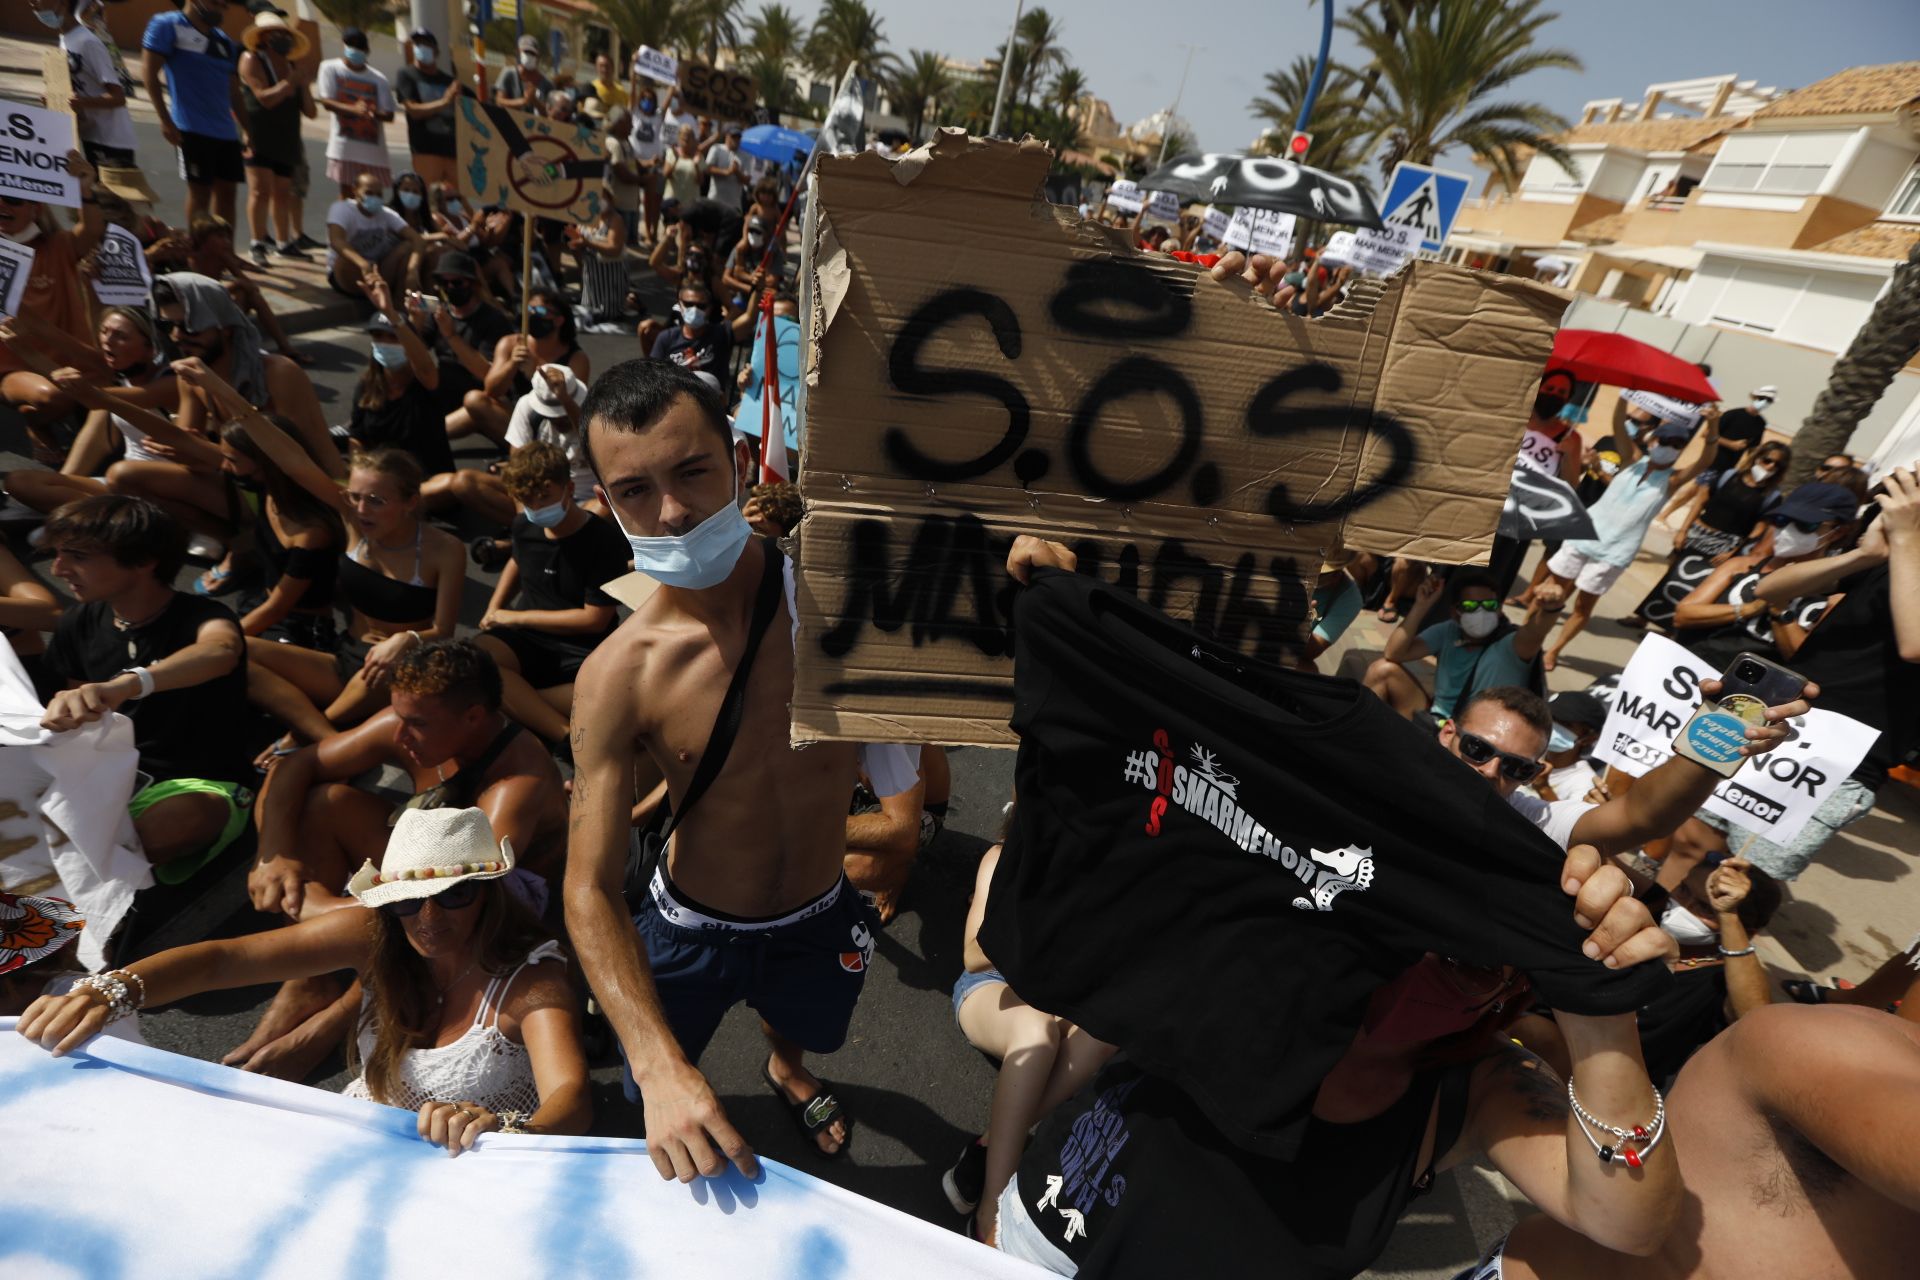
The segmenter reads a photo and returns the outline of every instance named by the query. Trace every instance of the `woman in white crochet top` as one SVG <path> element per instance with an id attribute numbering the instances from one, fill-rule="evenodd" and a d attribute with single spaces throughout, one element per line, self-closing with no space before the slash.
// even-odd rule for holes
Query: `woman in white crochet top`
<path id="1" fill-rule="evenodd" d="M 564 956 L 502 879 L 514 868 L 511 844 L 496 840 L 485 814 L 479 809 L 408 809 L 395 826 L 380 870 L 368 862 L 347 886 L 361 906 L 330 912 L 281 929 L 176 948 L 80 983 L 67 995 L 41 997 L 21 1016 L 18 1031 L 59 1055 L 72 1049 L 136 1007 L 166 1004 L 201 992 L 307 977 L 348 968 L 358 971 L 368 992 L 349 1059 L 359 1072 L 345 1093 L 418 1111 L 420 1135 L 458 1155 L 486 1131 L 582 1134 L 591 1121 L 591 1098 L 579 1027 L 579 998 L 566 979 Z"/>

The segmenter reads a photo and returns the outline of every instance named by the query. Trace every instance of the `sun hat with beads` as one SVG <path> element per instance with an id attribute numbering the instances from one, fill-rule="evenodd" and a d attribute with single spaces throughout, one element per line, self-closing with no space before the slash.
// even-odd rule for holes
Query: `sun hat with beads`
<path id="1" fill-rule="evenodd" d="M 495 880 L 512 872 L 516 861 L 509 840 L 497 839 L 485 812 L 477 808 L 404 809 L 393 827 L 381 867 L 368 860 L 348 883 L 347 889 L 364 907 L 377 908 L 393 902 L 429 897 L 465 880 Z"/>
<path id="2" fill-rule="evenodd" d="M 84 924 L 83 915 L 70 903 L 62 899 L 0 892 L 0 974 L 6 974 L 42 959 L 58 951 L 79 934 Z"/>

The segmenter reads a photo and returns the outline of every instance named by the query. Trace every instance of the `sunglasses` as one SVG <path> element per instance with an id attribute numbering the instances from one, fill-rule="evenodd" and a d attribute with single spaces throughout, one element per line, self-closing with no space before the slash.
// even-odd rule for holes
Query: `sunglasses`
<path id="1" fill-rule="evenodd" d="M 164 332 L 170 334 L 182 334 L 190 336 L 207 331 L 204 329 L 191 329 L 184 320 L 168 320 L 160 317 L 157 321 L 157 326 Z"/>
<path id="2" fill-rule="evenodd" d="M 29 204 L 38 203 L 28 200 L 4 195 L 0 195 L 0 205 L 10 209 L 18 208 Z"/>
<path id="3" fill-rule="evenodd" d="M 1540 763 L 1532 758 L 1501 751 L 1477 735 L 1455 728 L 1461 757 L 1477 767 L 1497 757 L 1500 761 L 1499 772 L 1510 780 L 1523 783 L 1531 781 L 1540 772 Z"/>
<path id="4" fill-rule="evenodd" d="M 362 508 L 377 510 L 389 505 L 390 500 L 380 495 L 365 493 L 359 493 L 349 490 L 344 490 L 342 495 L 346 502 L 356 508 Z"/>
<path id="5" fill-rule="evenodd" d="M 1456 607 L 1463 612 L 1468 613 L 1479 611 L 1497 612 L 1502 605 L 1498 599 L 1471 599 L 1458 601 Z"/>
<path id="6" fill-rule="evenodd" d="M 429 897 L 441 910 L 460 910 L 472 905 L 478 898 L 483 887 L 483 881 L 467 880 L 455 884 Z M 410 918 L 418 914 L 428 898 L 401 899 L 384 905 L 380 909 L 392 916 L 400 918 Z"/>

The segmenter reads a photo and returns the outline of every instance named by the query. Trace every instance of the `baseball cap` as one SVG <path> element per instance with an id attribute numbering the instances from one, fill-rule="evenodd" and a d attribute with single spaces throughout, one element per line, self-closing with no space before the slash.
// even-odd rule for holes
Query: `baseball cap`
<path id="1" fill-rule="evenodd" d="M 438 48 L 438 39 L 434 32 L 423 27 L 416 27 L 410 33 L 408 38 L 410 42 L 423 43 Z"/>
<path id="2" fill-rule="evenodd" d="M 363 324 L 363 330 L 369 332 L 381 331 L 386 332 L 397 332 L 397 327 L 384 313 L 376 312 Z"/>
<path id="3" fill-rule="evenodd" d="M 350 27 L 343 30 L 341 34 L 341 41 L 343 46 L 364 51 L 370 50 L 368 38 L 364 31 L 357 27 Z"/>
<path id="4" fill-rule="evenodd" d="M 441 254 L 433 266 L 431 274 L 437 277 L 451 277 L 472 279 L 478 276 L 477 263 L 470 254 L 459 250 L 450 250 Z"/>
<path id="5" fill-rule="evenodd" d="M 1852 519 L 1857 512 L 1859 504 L 1853 493 L 1843 486 L 1824 482 L 1809 482 L 1796 487 L 1766 517 L 1774 524 L 1798 523 L 1813 524 Z"/>
<path id="6" fill-rule="evenodd" d="M 537 54 L 541 52 L 541 42 L 533 35 L 523 35 L 518 38 L 517 47 L 521 51 L 530 51 Z"/>
<path id="7" fill-rule="evenodd" d="M 1776 387 L 1772 385 L 1766 385 L 1755 389 L 1751 393 L 1751 397 L 1755 399 L 1765 399 L 1771 401 L 1778 399 L 1778 392 Z"/>
<path id="8" fill-rule="evenodd" d="M 1684 444 L 1692 438 L 1692 431 L 1686 424 L 1674 422 L 1662 421 L 1655 429 L 1655 439 L 1666 442 Z"/>
<path id="9" fill-rule="evenodd" d="M 1606 706 L 1596 697 L 1588 693 L 1573 691 L 1566 691 L 1555 695 L 1549 702 L 1549 710 L 1554 721 L 1571 727 L 1584 726 L 1600 729 L 1604 726 L 1608 713 Z"/>

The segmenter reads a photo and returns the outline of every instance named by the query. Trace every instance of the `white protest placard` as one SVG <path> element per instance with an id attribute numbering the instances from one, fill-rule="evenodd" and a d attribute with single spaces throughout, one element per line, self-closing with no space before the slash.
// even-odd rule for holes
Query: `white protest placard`
<path id="1" fill-rule="evenodd" d="M 1355 251 L 1353 232 L 1343 231 L 1332 234 L 1322 249 L 1318 260 L 1321 265 L 1331 267 L 1348 264 Z"/>
<path id="2" fill-rule="evenodd" d="M 1352 232 L 1352 246 L 1346 257 L 1347 263 L 1364 274 L 1384 276 L 1397 271 L 1414 256 L 1419 247 L 1418 232 L 1412 227 L 1391 224 L 1381 230 L 1361 229 Z"/>
<path id="3" fill-rule="evenodd" d="M 1282 259 L 1291 257 L 1296 215 L 1243 206 L 1235 209 L 1222 241 L 1228 247 Z"/>
<path id="4" fill-rule="evenodd" d="M 632 65 L 634 76 L 666 84 L 674 84 L 678 82 L 679 68 L 677 56 L 643 45 L 635 52 Z"/>
<path id="5" fill-rule="evenodd" d="M 1715 789 L 1704 808 L 1732 824 L 1779 844 L 1793 839 L 1824 800 L 1854 771 L 1880 733 L 1862 722 L 1816 708 L 1793 722 L 1795 737 L 1765 755 L 1751 759 Z M 1670 759 L 1672 744 L 1701 701 L 1700 682 L 1721 674 L 1683 647 L 1661 636 L 1646 636 L 1623 673 L 1595 754 L 1635 777 Z"/>
<path id="6" fill-rule="evenodd" d="M 1132 214 L 1141 212 L 1144 202 L 1144 195 L 1136 183 L 1127 179 L 1118 179 L 1109 187 L 1105 200 L 1107 207 L 1123 214 Z"/>
<path id="7" fill-rule="evenodd" d="M 1560 475 L 1559 442 L 1545 433 L 1530 427 L 1524 435 L 1517 457 L 1517 464 L 1537 473 L 1550 476 Z"/>
<path id="8" fill-rule="evenodd" d="M 137 238 L 130 232 L 115 224 L 108 224 L 102 241 L 95 253 L 92 286 L 96 298 L 103 306 L 145 306 L 150 302 L 151 276 L 147 261 Z"/>
<path id="9" fill-rule="evenodd" d="M 73 116 L 0 99 L 0 195 L 77 208 L 80 204 L 78 181 L 68 174 L 68 153 L 76 148 Z"/>
<path id="10" fill-rule="evenodd" d="M 1224 241 L 1230 222 L 1230 214 L 1214 206 L 1208 206 L 1203 216 L 1202 227 L 1203 235 L 1217 242 Z"/>
<path id="11" fill-rule="evenodd" d="M 1178 222 L 1180 211 L 1178 199 L 1172 192 L 1156 191 L 1150 194 L 1145 207 L 1147 216 L 1173 222 Z"/>
<path id="12" fill-rule="evenodd" d="M 35 253 L 31 247 L 17 244 L 0 237 L 0 319 L 10 318 L 18 313 L 29 278 Z"/>

